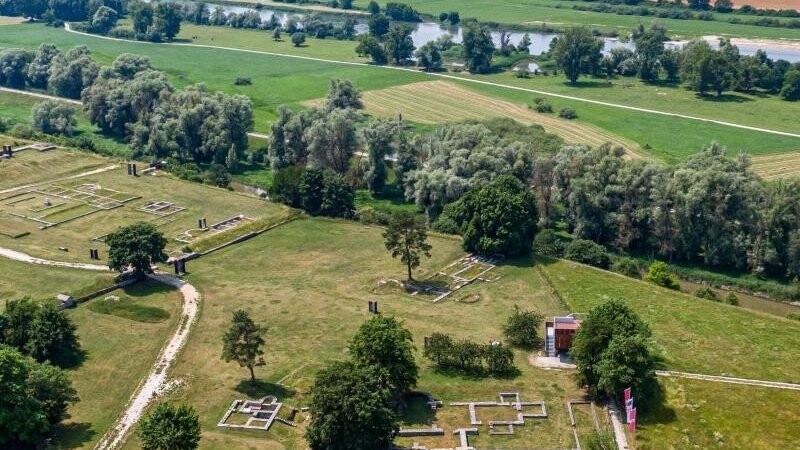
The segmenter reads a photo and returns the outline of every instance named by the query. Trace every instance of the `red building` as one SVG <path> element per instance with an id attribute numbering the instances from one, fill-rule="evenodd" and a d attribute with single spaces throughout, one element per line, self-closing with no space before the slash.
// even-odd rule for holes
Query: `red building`
<path id="1" fill-rule="evenodd" d="M 573 339 L 576 332 L 580 326 L 582 321 L 575 316 L 574 313 L 564 317 L 554 317 L 552 321 L 546 321 L 546 349 L 548 356 L 555 356 L 562 351 L 567 351 L 571 348 Z"/>

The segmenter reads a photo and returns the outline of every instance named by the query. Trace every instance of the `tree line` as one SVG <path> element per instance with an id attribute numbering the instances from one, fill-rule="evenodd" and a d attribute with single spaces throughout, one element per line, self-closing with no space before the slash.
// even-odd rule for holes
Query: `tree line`
<path id="1" fill-rule="evenodd" d="M 761 49 L 751 56 L 742 56 L 738 48 L 727 39 L 720 39 L 719 49 L 714 49 L 706 40 L 693 40 L 680 49 L 667 49 L 664 43 L 668 40 L 667 29 L 656 22 L 647 30 L 641 25 L 632 31 L 631 38 L 636 46 L 634 50 L 622 47 L 613 49 L 606 56 L 601 53 L 604 44 L 585 27 L 572 28 L 553 40 L 549 53 L 571 83 L 575 83 L 581 75 L 603 76 L 610 79 L 616 76 L 637 76 L 646 83 L 665 79 L 670 82 L 679 82 L 702 95 L 712 91 L 719 96 L 726 91 L 752 92 L 757 89 L 780 95 L 783 99 L 791 101 L 800 99 L 800 63 L 792 64 L 784 60 L 771 60 Z"/>

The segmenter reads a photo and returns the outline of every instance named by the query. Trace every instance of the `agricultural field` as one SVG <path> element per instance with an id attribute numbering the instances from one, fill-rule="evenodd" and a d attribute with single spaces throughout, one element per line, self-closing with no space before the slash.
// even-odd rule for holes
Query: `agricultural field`
<path id="1" fill-rule="evenodd" d="M 583 25 L 606 31 L 617 31 L 623 33 L 640 24 L 648 25 L 656 18 L 574 10 L 571 7 L 577 3 L 591 6 L 593 2 L 589 1 L 559 0 L 509 0 L 501 2 L 490 0 L 410 0 L 405 3 L 422 12 L 437 18 L 441 12 L 458 11 L 462 18 L 474 17 L 481 21 L 505 24 L 521 27 L 534 27 L 542 25 L 558 28 L 579 25 Z M 708 34 L 772 39 L 800 39 L 800 31 L 795 29 L 765 27 L 727 23 L 733 17 L 748 17 L 714 13 L 715 21 L 664 19 L 657 19 L 671 30 L 674 36 L 683 38 L 702 36 Z M 797 4 L 792 0 L 760 0 L 764 2 L 775 2 L 790 3 L 797 9 Z M 356 0 L 355 4 L 361 8 L 366 8 L 369 0 Z M 735 4 L 757 4 L 759 0 L 739 0 Z M 388 2 L 380 1 L 381 6 Z"/>
<path id="2" fill-rule="evenodd" d="M 176 291 L 158 283 L 148 282 L 113 291 L 65 312 L 76 326 L 81 346 L 86 356 L 77 366 L 67 369 L 80 400 L 68 410 L 70 417 L 57 428 L 56 436 L 63 448 L 78 449 L 90 449 L 117 418 L 136 387 L 148 371 L 167 336 L 176 325 L 181 297 Z M 87 293 L 113 284 L 113 274 L 31 265 L 0 258 L 0 311 L 5 307 L 5 300 L 26 297 L 43 301 L 53 301 L 57 293 Z M 117 311 L 124 306 L 142 311 L 158 312 L 158 318 L 154 320 L 141 314 L 125 315 Z M 113 303 L 115 307 L 107 308 L 105 313 L 94 312 L 95 304 Z M 104 300 L 108 296 L 114 296 L 118 300 Z"/>
<path id="3" fill-rule="evenodd" d="M 782 154 L 757 156 L 752 159 L 752 169 L 764 179 L 769 180 L 800 174 L 800 151 Z"/>
<path id="4" fill-rule="evenodd" d="M 167 251 L 178 251 L 187 247 L 197 251 L 203 251 L 251 231 L 257 231 L 289 216 L 286 208 L 252 197 L 205 185 L 183 182 L 161 171 L 142 172 L 147 166 L 139 162 L 138 176 L 127 176 L 127 163 L 111 164 L 93 155 L 58 150 L 54 157 L 47 153 L 21 153 L 22 163 L 32 164 L 31 159 L 43 158 L 39 165 L 54 171 L 52 178 L 37 174 L 39 185 L 5 190 L 0 196 L 0 220 L 4 232 L 0 237 L 0 245 L 47 259 L 89 262 L 89 248 L 99 248 L 101 261 L 105 261 L 107 254 L 103 237 L 121 226 L 139 221 L 152 222 L 163 232 L 169 241 Z M 86 176 L 64 179 L 64 167 L 53 168 L 49 162 L 53 158 L 58 162 L 60 153 L 68 155 L 72 164 L 78 167 L 88 165 L 101 167 Z M 16 157 L 0 164 L 0 175 L 13 174 Z M 205 228 L 197 225 L 200 218 L 206 219 Z M 30 184 L 20 179 L 18 185 Z"/>
<path id="5" fill-rule="evenodd" d="M 379 117 L 394 118 L 401 117 L 414 123 L 435 124 L 461 122 L 469 120 L 482 120 L 492 117 L 509 117 L 525 125 L 537 124 L 542 126 L 546 132 L 558 135 L 568 143 L 584 144 L 592 146 L 598 146 L 608 142 L 626 149 L 632 154 L 636 154 L 638 147 L 635 143 L 624 140 L 589 124 L 580 122 L 573 122 L 559 118 L 554 114 L 536 113 L 527 106 L 497 99 L 474 91 L 449 81 L 431 81 L 378 90 L 367 91 L 362 95 L 366 112 Z"/>

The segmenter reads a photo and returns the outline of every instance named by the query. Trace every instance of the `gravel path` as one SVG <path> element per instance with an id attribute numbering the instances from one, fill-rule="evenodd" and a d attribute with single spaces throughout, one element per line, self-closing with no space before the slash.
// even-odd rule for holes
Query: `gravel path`
<path id="1" fill-rule="evenodd" d="M 153 399 L 164 389 L 168 371 L 179 352 L 186 342 L 199 311 L 200 294 L 195 287 L 174 276 L 163 273 L 157 273 L 149 276 L 154 280 L 174 287 L 180 290 L 184 301 L 180 320 L 174 333 L 160 353 L 149 374 L 137 388 L 130 400 L 125 410 L 112 428 L 108 430 L 103 438 L 94 448 L 98 450 L 114 449 L 124 442 L 125 438 L 132 428 L 138 421 Z M 4 248 L 0 248 L 0 256 L 24 263 L 98 271 L 110 271 L 107 266 L 88 264 L 53 261 L 36 258 L 27 254 Z"/>
<path id="2" fill-rule="evenodd" d="M 800 134 L 758 127 L 701 117 L 644 108 L 596 100 L 539 90 L 474 79 L 434 72 L 422 72 L 415 68 L 410 68 L 390 66 L 378 66 L 361 62 L 343 61 L 312 57 L 220 46 L 179 43 L 155 43 L 141 42 L 75 31 L 70 28 L 69 24 L 65 24 L 65 31 L 98 39 L 129 42 L 135 42 L 140 44 L 163 45 L 170 45 L 231 51 L 270 56 L 274 56 L 347 65 L 368 67 L 410 72 L 417 74 L 426 74 L 431 76 L 471 83 L 491 86 L 565 99 L 615 108 L 679 118 L 709 123 L 736 128 L 785 136 L 800 138 Z"/>
<path id="3" fill-rule="evenodd" d="M 5 248 L 0 248 L 0 256 L 13 260 L 26 263 L 58 267 L 63 267 L 86 270 L 99 271 L 110 271 L 111 269 L 107 266 L 103 265 L 79 263 L 55 261 L 40 259 L 24 253 Z"/>
<path id="4" fill-rule="evenodd" d="M 99 443 L 95 446 L 95 450 L 108 450 L 116 448 L 122 444 L 133 426 L 137 423 L 151 402 L 164 389 L 168 371 L 174 360 L 187 340 L 199 310 L 200 295 L 195 287 L 173 276 L 161 272 L 150 276 L 155 280 L 177 288 L 181 291 L 184 300 L 182 314 L 180 321 L 175 332 L 161 352 L 148 376 L 136 390 L 123 413 L 117 421 L 114 427 L 110 429 Z"/>
<path id="5" fill-rule="evenodd" d="M 682 372 L 672 371 L 656 371 L 656 375 L 663 377 L 673 377 L 695 379 L 707 381 L 735 384 L 739 384 L 756 386 L 800 391 L 800 384 L 780 382 L 759 380 L 720 376 L 708 375 Z"/>

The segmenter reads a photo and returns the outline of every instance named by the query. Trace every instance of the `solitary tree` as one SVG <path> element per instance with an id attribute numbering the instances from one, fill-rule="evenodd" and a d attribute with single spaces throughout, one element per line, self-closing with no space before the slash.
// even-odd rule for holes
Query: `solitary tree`
<path id="1" fill-rule="evenodd" d="M 183 405 L 174 405 L 170 403 L 161 403 L 152 412 L 145 415 L 140 422 L 138 433 L 143 450 L 193 450 L 197 448 L 200 438 L 200 425 L 198 416 L 191 406 Z"/>
<path id="2" fill-rule="evenodd" d="M 109 257 L 108 264 L 111 269 L 123 272 L 130 267 L 139 278 L 153 272 L 152 265 L 159 262 L 166 262 L 167 256 L 164 251 L 167 242 L 162 233 L 152 224 L 143 222 L 138 222 L 122 228 L 108 235 L 106 242 L 109 246 Z"/>
<path id="3" fill-rule="evenodd" d="M 254 370 L 254 366 L 261 366 L 265 365 L 262 348 L 265 342 L 261 335 L 263 328 L 253 322 L 246 311 L 242 310 L 237 310 L 233 315 L 231 326 L 227 332 L 223 335 L 223 352 L 222 357 L 226 362 L 235 361 L 242 367 L 247 367 L 250 373 L 252 383 L 256 381 Z"/>
<path id="4" fill-rule="evenodd" d="M 299 47 L 304 44 L 306 40 L 306 36 L 304 32 L 296 32 L 291 35 L 291 39 L 293 44 L 295 47 Z"/>
<path id="5" fill-rule="evenodd" d="M 416 385 L 418 374 L 418 368 L 414 358 L 414 349 L 411 332 L 399 321 L 392 317 L 380 316 L 375 316 L 368 321 L 363 323 L 352 340 L 349 349 L 354 361 L 360 366 L 373 366 L 384 369 L 388 378 L 386 382 L 397 399 Z"/>
<path id="6" fill-rule="evenodd" d="M 32 107 L 32 124 L 35 129 L 44 133 L 48 134 L 70 136 L 74 133 L 74 129 L 77 124 L 77 120 L 75 116 L 75 109 L 71 106 L 59 102 L 54 100 L 47 100 Z"/>
<path id="7" fill-rule="evenodd" d="M 494 51 L 494 45 L 488 27 L 481 25 L 476 22 L 470 22 L 467 25 L 463 35 L 463 40 L 462 55 L 465 60 L 467 69 L 471 72 L 476 73 L 485 73 L 489 71 Z"/>
<path id="8" fill-rule="evenodd" d="M 523 310 L 514 304 L 514 311 L 507 321 L 503 328 L 503 332 L 506 338 L 512 345 L 528 349 L 533 349 L 541 343 L 541 339 L 538 334 L 541 323 L 544 317 L 542 314 L 534 310 Z"/>
<path id="9" fill-rule="evenodd" d="M 397 417 L 391 405 L 391 389 L 381 381 L 387 376 L 382 370 L 375 367 L 360 367 L 351 362 L 336 362 L 318 372 L 311 393 L 310 411 L 311 421 L 306 432 L 308 444 L 312 450 L 371 450 L 387 448 L 398 428 Z"/>
<path id="10" fill-rule="evenodd" d="M 400 257 L 401 262 L 407 265 L 408 280 L 412 282 L 413 278 L 412 270 L 419 266 L 421 257 L 423 255 L 430 258 L 430 251 L 432 247 L 427 242 L 427 226 L 424 217 L 416 215 L 412 213 L 403 211 L 394 214 L 391 219 L 387 229 L 383 235 L 386 240 L 385 244 L 388 251 L 390 251 L 393 258 Z"/>
<path id="11" fill-rule="evenodd" d="M 590 60 L 594 59 L 602 48 L 602 42 L 593 37 L 589 30 L 584 27 L 575 27 L 569 29 L 561 36 L 556 39 L 556 43 L 553 52 L 555 60 L 571 83 L 575 83 L 582 72 L 586 72 Z M 601 58 L 596 58 L 599 62 Z"/>

